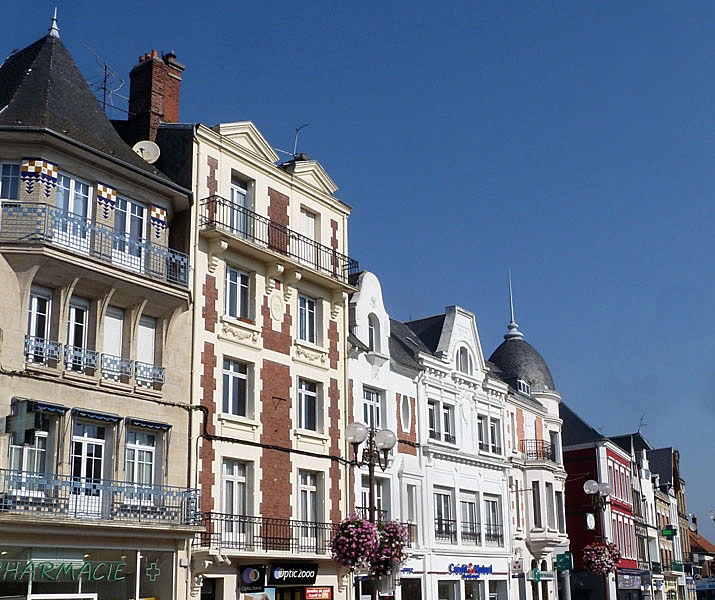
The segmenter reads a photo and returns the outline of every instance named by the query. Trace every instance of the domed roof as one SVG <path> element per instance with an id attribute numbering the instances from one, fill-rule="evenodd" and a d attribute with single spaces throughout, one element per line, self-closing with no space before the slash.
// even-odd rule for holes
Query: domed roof
<path id="1" fill-rule="evenodd" d="M 490 356 L 489 361 L 495 364 L 502 372 L 505 381 L 516 388 L 516 380 L 521 379 L 530 385 L 533 391 L 555 390 L 553 379 L 550 371 L 545 361 L 538 351 L 521 337 L 515 337 L 507 338 L 507 334 L 506 338 Z"/>

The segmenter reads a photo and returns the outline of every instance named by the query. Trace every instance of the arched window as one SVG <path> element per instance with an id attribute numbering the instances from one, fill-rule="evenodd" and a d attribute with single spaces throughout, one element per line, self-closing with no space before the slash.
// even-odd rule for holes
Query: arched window
<path id="1" fill-rule="evenodd" d="M 468 375 L 473 375 L 473 367 L 472 358 L 467 348 L 465 347 L 460 347 L 457 353 L 457 357 L 456 366 L 457 370 Z"/>
<path id="2" fill-rule="evenodd" d="M 368 317 L 368 346 L 370 351 L 380 353 L 380 325 L 377 316 L 372 312 Z"/>

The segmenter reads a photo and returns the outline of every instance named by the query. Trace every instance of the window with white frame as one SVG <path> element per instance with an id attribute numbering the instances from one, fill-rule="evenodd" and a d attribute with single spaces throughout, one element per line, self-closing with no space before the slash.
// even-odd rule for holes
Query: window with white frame
<path id="1" fill-rule="evenodd" d="M 0 166 L 0 200 L 18 200 L 19 196 L 20 174 L 20 165 L 15 163 L 2 163 Z"/>
<path id="2" fill-rule="evenodd" d="M 504 539 L 501 512 L 501 498 L 497 496 L 493 496 L 485 495 L 484 500 L 484 538 L 485 542 L 496 545 L 503 545 Z"/>
<path id="3" fill-rule="evenodd" d="M 489 421 L 490 433 L 490 448 L 492 453 L 497 454 L 502 454 L 501 431 L 501 420 L 496 418 L 490 417 Z"/>
<path id="4" fill-rule="evenodd" d="M 434 399 L 429 399 L 428 404 L 429 438 L 439 440 L 452 444 L 456 444 L 455 406 L 450 403 Z"/>
<path id="5" fill-rule="evenodd" d="M 461 530 L 461 538 L 463 544 L 480 544 L 480 538 L 478 506 L 478 498 L 476 493 L 472 492 L 460 491 Z"/>
<path id="6" fill-rule="evenodd" d="M 317 432 L 322 431 L 322 413 L 320 403 L 318 385 L 316 382 L 301 378 L 298 379 L 298 394 L 299 428 Z"/>
<path id="7" fill-rule="evenodd" d="M 463 346 L 458 349 L 457 354 L 456 368 L 460 372 L 471 376 L 473 373 L 473 363 L 471 355 L 469 351 L 466 347 Z"/>
<path id="8" fill-rule="evenodd" d="M 429 399 L 428 402 L 428 417 L 429 435 L 430 439 L 441 439 L 441 431 L 438 401 Z"/>
<path id="9" fill-rule="evenodd" d="M 489 437 L 488 420 L 487 416 L 483 415 L 478 415 L 477 422 L 478 438 L 479 446 L 479 450 L 484 451 L 489 451 Z"/>
<path id="10" fill-rule="evenodd" d="M 374 483 L 374 504 L 376 511 L 375 518 L 382 521 L 390 520 L 391 511 L 390 510 L 390 480 L 385 478 L 376 477 Z M 366 474 L 361 476 L 361 507 L 367 518 L 370 505 L 369 490 L 369 478 Z"/>
<path id="11" fill-rule="evenodd" d="M 222 512 L 227 515 L 240 516 L 250 515 L 248 500 L 248 486 L 247 465 L 243 462 L 232 459 L 224 459 L 222 467 L 223 499 Z"/>
<path id="12" fill-rule="evenodd" d="M 145 253 L 144 248 L 146 237 L 147 206 L 127 198 L 118 197 L 114 213 L 114 237 L 112 261 L 141 272 L 144 268 Z"/>
<path id="13" fill-rule="evenodd" d="M 559 533 L 566 533 L 565 512 L 563 492 L 559 491 L 555 491 L 555 500 L 557 516 L 557 523 Z"/>
<path id="14" fill-rule="evenodd" d="M 411 429 L 411 404 L 409 396 L 402 394 L 400 404 L 401 428 L 404 433 L 409 433 Z"/>
<path id="15" fill-rule="evenodd" d="M 91 187 L 87 183 L 63 173 L 59 173 L 56 186 L 55 204 L 60 213 L 53 221 L 53 234 L 56 243 L 84 252 L 89 252 L 89 234 L 88 221 L 90 214 Z"/>
<path id="16" fill-rule="evenodd" d="M 381 429 L 383 420 L 382 416 L 383 404 L 381 400 L 383 393 L 371 388 L 363 387 L 363 422 L 371 429 L 375 431 Z"/>
<path id="17" fill-rule="evenodd" d="M 368 347 L 370 351 L 380 353 L 380 327 L 379 320 L 375 314 L 371 313 L 368 317 Z"/>
<path id="18" fill-rule="evenodd" d="M 28 317 L 26 352 L 26 361 L 36 363 L 44 363 L 51 358 L 57 359 L 59 355 L 59 345 L 49 341 L 51 316 L 52 293 L 49 289 L 33 286 L 31 290 Z"/>
<path id="19" fill-rule="evenodd" d="M 297 254 L 301 262 L 317 268 L 317 260 L 318 256 L 317 251 L 317 229 L 318 215 L 301 206 L 300 211 L 300 220 L 299 224 L 300 232 L 303 236 L 298 243 Z"/>
<path id="20" fill-rule="evenodd" d="M 542 528 L 543 526 L 541 510 L 541 496 L 540 485 L 539 481 L 532 481 L 532 499 L 533 521 L 533 528 Z"/>
<path id="21" fill-rule="evenodd" d="M 435 539 L 439 541 L 448 541 L 452 542 L 456 541 L 456 530 L 454 517 L 452 507 L 452 494 L 451 490 L 439 488 L 435 488 L 434 497 L 435 521 Z"/>
<path id="22" fill-rule="evenodd" d="M 11 470 L 20 471 L 26 474 L 32 474 L 39 475 L 47 472 L 48 462 L 47 458 L 48 442 L 50 434 L 51 420 L 44 412 L 40 412 L 36 418 L 36 423 L 37 427 L 34 431 L 31 443 L 27 444 L 11 444 L 10 447 L 9 465 Z"/>
<path id="23" fill-rule="evenodd" d="M 416 484 L 406 484 L 405 505 L 407 522 L 416 527 L 418 522 L 418 489 Z"/>
<path id="24" fill-rule="evenodd" d="M 227 316 L 246 319 L 250 318 L 249 274 L 233 267 L 226 266 L 226 284 L 224 306 L 224 311 Z"/>
<path id="25" fill-rule="evenodd" d="M 525 381 L 521 379 L 517 379 L 517 390 L 522 393 L 528 395 L 530 395 L 530 385 Z"/>
<path id="26" fill-rule="evenodd" d="M 315 344 L 317 343 L 317 323 L 316 300 L 303 295 L 298 295 L 299 326 L 298 336 L 300 340 Z"/>
<path id="27" fill-rule="evenodd" d="M 299 520 L 305 524 L 319 522 L 319 509 L 320 503 L 319 476 L 316 472 L 301 470 L 299 473 Z M 301 529 L 301 538 L 310 538 L 315 537 L 316 533 L 315 528 L 304 525 Z"/>
<path id="28" fill-rule="evenodd" d="M 141 429 L 128 429 L 126 436 L 125 463 L 125 481 L 132 484 L 148 486 L 154 484 L 154 476 L 156 445 L 156 438 L 155 434 Z"/>
<path id="29" fill-rule="evenodd" d="M 502 454 L 502 441 L 501 422 L 500 418 L 490 417 L 486 415 L 478 415 L 477 422 L 477 429 L 479 446 L 479 450 L 482 451 L 500 455 Z"/>
<path id="30" fill-rule="evenodd" d="M 67 328 L 67 345 L 65 355 L 66 368 L 69 370 L 82 371 L 88 366 L 91 360 L 90 356 L 87 352 L 88 340 L 89 301 L 81 298 L 72 297 L 69 304 Z"/>
<path id="31" fill-rule="evenodd" d="M 554 504 L 554 488 L 553 483 L 549 482 L 545 482 L 545 497 L 547 512 L 547 527 L 550 529 L 556 529 L 556 520 Z"/>
<path id="32" fill-rule="evenodd" d="M 252 233 L 252 223 L 251 212 L 253 208 L 251 195 L 252 183 L 237 176 L 233 175 L 231 180 L 229 212 L 226 216 L 228 222 L 225 225 L 229 227 L 230 232 L 241 237 L 250 237 Z"/>
<path id="33" fill-rule="evenodd" d="M 223 412 L 227 414 L 244 417 L 252 417 L 248 391 L 248 365 L 244 363 L 227 358 L 223 359 Z"/>
<path id="34" fill-rule="evenodd" d="M 515 479 L 514 482 L 515 506 L 516 518 L 516 529 L 522 529 L 521 516 L 521 502 L 520 483 L 518 479 Z"/>

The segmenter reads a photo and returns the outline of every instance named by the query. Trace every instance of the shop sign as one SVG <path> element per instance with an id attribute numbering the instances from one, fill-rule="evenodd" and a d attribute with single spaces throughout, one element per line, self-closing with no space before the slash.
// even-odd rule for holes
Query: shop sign
<path id="1" fill-rule="evenodd" d="M 265 565 L 261 564 L 254 564 L 252 565 L 245 565 L 239 568 L 239 588 L 241 593 L 258 591 L 259 592 L 264 591 L 265 585 Z"/>
<path id="2" fill-rule="evenodd" d="M 662 529 L 661 533 L 664 537 L 668 538 L 672 538 L 676 536 L 677 532 L 676 528 L 672 525 L 668 525 Z"/>
<path id="3" fill-rule="evenodd" d="M 18 582 L 31 580 L 35 582 L 44 581 L 73 581 L 98 582 L 103 581 L 112 582 L 123 581 L 125 577 L 126 562 L 110 562 L 98 561 L 94 562 L 64 561 L 45 561 L 3 560 L 0 564 L 0 582 Z"/>
<path id="4" fill-rule="evenodd" d="M 562 571 L 573 570 L 573 553 L 569 552 L 564 552 L 564 553 L 556 555 L 556 566 L 558 571 Z"/>
<path id="5" fill-rule="evenodd" d="M 523 571 L 523 564 L 521 560 L 522 559 L 514 559 L 511 563 L 511 572 L 514 573 L 519 573 Z"/>
<path id="6" fill-rule="evenodd" d="M 620 569 L 617 573 L 617 585 L 618 589 L 636 589 L 640 590 L 642 582 L 640 573 L 636 572 L 625 572 Z"/>
<path id="7" fill-rule="evenodd" d="M 269 586 L 283 585 L 291 585 L 306 586 L 314 584 L 317 577 L 318 567 L 318 563 L 289 563 L 279 564 L 273 563 L 270 568 L 268 583 Z"/>
<path id="8" fill-rule="evenodd" d="M 400 570 L 401 573 L 406 574 L 411 574 L 414 572 L 414 568 L 412 567 L 402 567 Z"/>
<path id="9" fill-rule="evenodd" d="M 332 587 L 309 587 L 305 589 L 305 600 L 332 600 L 333 597 L 332 592 Z"/>
<path id="10" fill-rule="evenodd" d="M 447 570 L 451 574 L 457 574 L 461 575 L 462 579 L 478 579 L 482 575 L 492 574 L 493 570 L 493 566 L 478 565 L 471 563 L 458 565 L 451 562 Z"/>

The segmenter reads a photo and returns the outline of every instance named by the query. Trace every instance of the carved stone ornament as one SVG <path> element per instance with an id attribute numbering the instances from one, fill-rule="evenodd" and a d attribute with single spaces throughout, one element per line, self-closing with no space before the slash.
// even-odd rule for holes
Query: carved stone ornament
<path id="1" fill-rule="evenodd" d="M 213 274 L 218 266 L 219 258 L 225 253 L 228 248 L 228 243 L 224 240 L 214 240 L 209 244 L 208 261 L 208 267 L 209 273 Z"/>
<path id="2" fill-rule="evenodd" d="M 281 322 L 283 318 L 284 308 L 284 302 L 279 293 L 273 293 L 270 298 L 269 302 L 269 306 L 270 312 L 271 317 L 274 321 Z"/>
<path id="3" fill-rule="evenodd" d="M 309 349 L 302 346 L 296 346 L 295 353 L 297 357 L 302 358 L 310 362 L 319 362 L 322 364 L 326 364 L 327 356 L 325 352 L 315 351 Z"/>
<path id="4" fill-rule="evenodd" d="M 254 345 L 258 343 L 259 337 L 259 333 L 256 331 L 247 330 L 228 322 L 223 322 L 220 336 L 224 337 L 224 338 L 240 342 L 245 341 L 249 341 Z"/>

